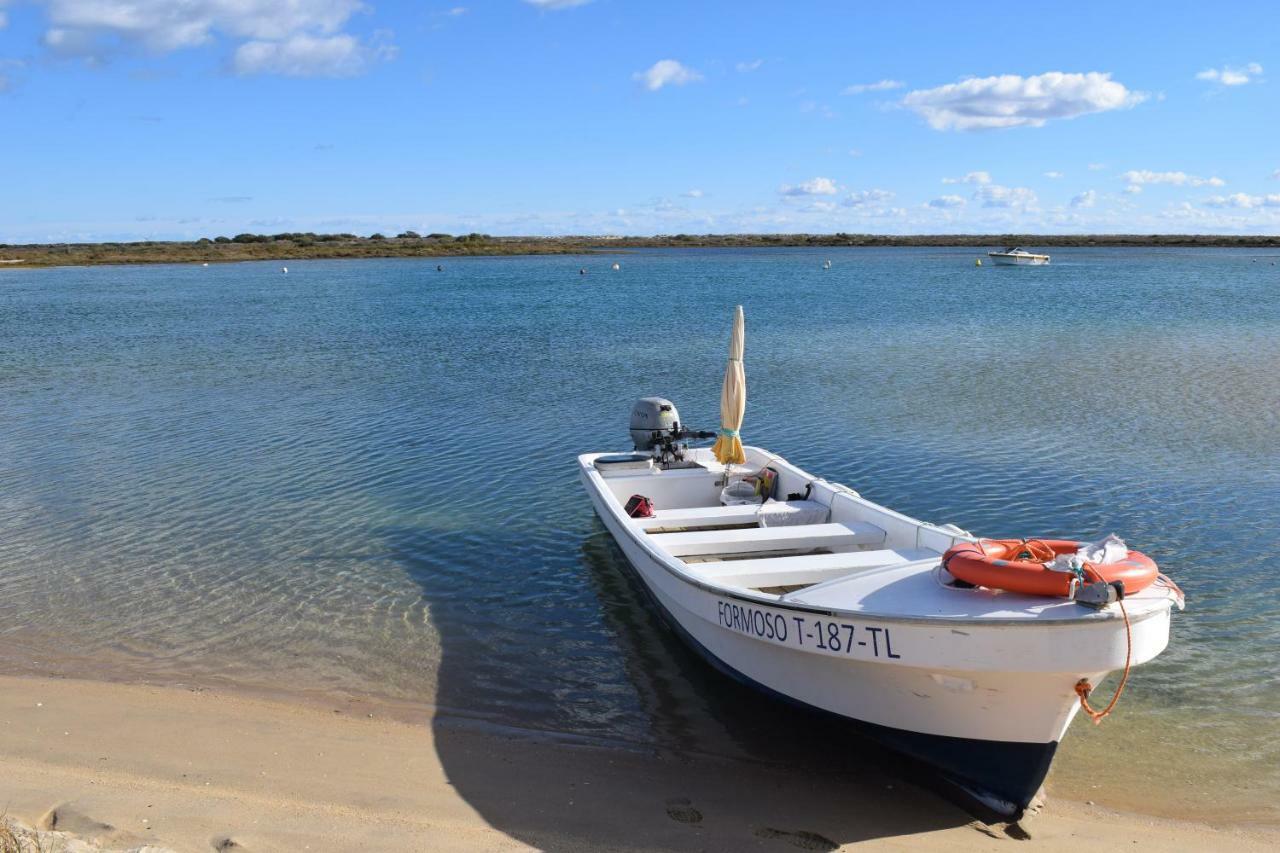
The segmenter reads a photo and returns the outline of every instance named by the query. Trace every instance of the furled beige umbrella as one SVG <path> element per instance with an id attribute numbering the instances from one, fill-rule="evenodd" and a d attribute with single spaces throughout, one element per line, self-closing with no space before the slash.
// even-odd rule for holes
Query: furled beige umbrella
<path id="1" fill-rule="evenodd" d="M 739 433 L 744 416 L 746 401 L 746 382 L 743 364 L 744 346 L 744 318 L 742 306 L 736 306 L 730 344 L 729 356 L 723 384 L 721 402 L 721 428 L 713 449 L 715 456 L 722 464 L 745 463 L 746 459 Z"/>

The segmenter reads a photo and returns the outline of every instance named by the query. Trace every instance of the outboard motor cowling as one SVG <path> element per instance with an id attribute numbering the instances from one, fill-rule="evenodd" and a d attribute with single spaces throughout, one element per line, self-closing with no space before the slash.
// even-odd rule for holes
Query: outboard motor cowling
<path id="1" fill-rule="evenodd" d="M 662 434 L 673 435 L 680 431 L 679 414 L 673 403 L 669 400 L 657 396 L 641 398 L 634 403 L 630 416 L 630 432 L 635 449 L 642 451 L 651 450 L 658 444 Z"/>

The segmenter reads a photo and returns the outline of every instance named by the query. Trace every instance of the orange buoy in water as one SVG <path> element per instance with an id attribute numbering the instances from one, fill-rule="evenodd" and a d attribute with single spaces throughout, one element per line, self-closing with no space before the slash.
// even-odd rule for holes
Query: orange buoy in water
<path id="1" fill-rule="evenodd" d="M 1124 560 L 1106 564 L 1084 563 L 1079 577 L 1074 572 L 1048 569 L 1046 565 L 1058 556 L 1073 554 L 1090 543 L 1062 540 L 1024 539 L 986 540 L 956 544 L 944 554 L 942 565 L 954 577 L 973 585 L 1033 595 L 1071 597 L 1073 581 L 1121 583 L 1126 597 L 1152 585 L 1159 573 L 1155 561 L 1137 551 L 1129 550 Z"/>

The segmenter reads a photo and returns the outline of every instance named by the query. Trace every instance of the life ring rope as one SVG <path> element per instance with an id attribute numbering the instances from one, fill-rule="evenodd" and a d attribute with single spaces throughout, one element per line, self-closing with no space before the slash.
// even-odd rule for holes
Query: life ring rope
<path id="1" fill-rule="evenodd" d="M 1046 563 L 1052 561 L 1057 556 L 1057 552 L 1049 545 L 1042 540 L 1022 538 L 1020 544 L 1004 559 L 1013 560 L 1028 560 L 1040 563 Z"/>

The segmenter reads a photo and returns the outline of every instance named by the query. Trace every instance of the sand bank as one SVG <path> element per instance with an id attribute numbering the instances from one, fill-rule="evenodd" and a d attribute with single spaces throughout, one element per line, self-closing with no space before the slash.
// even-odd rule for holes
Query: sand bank
<path id="1" fill-rule="evenodd" d="M 829 850 L 858 842 L 870 849 L 1070 849 L 1264 850 L 1280 848 L 1280 834 L 1271 830 L 1223 830 L 1056 800 L 1030 824 L 1034 839 L 1021 843 L 980 824 L 933 794 L 889 777 L 845 779 L 708 757 L 684 758 L 615 750 L 471 729 L 428 718 L 414 723 L 332 709 L 305 707 L 220 692 L 21 677 L 0 677 L 0 800 L 9 816 L 28 825 L 61 830 L 113 849 L 148 845 L 180 851 L 347 850 L 499 850 L 536 848 L 560 850 Z"/>

